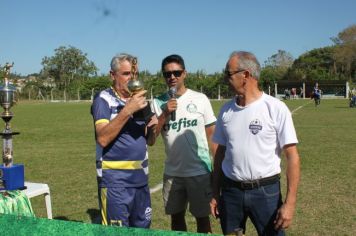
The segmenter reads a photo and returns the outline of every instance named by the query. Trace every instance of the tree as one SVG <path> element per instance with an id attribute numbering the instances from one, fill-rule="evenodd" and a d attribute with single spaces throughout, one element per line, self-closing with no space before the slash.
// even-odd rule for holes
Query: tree
<path id="1" fill-rule="evenodd" d="M 157 74 L 153 74 L 145 73 L 148 75 L 144 76 L 141 76 L 142 73 L 140 73 L 140 78 L 143 80 L 144 84 L 146 90 L 148 90 L 148 95 L 149 97 L 152 90 L 153 96 L 158 95 L 164 92 L 165 91 L 167 91 L 167 86 L 163 77 L 162 73 L 159 71 L 155 73 Z"/>
<path id="2" fill-rule="evenodd" d="M 293 64 L 291 68 L 287 71 L 286 77 L 291 80 L 307 81 L 316 80 L 316 81 L 323 80 L 334 80 L 339 78 L 334 72 L 334 61 L 333 57 L 335 46 L 330 47 L 326 47 L 322 48 L 314 49 L 303 54 L 296 59 Z"/>
<path id="3" fill-rule="evenodd" d="M 279 80 L 286 78 L 286 75 L 288 70 L 292 65 L 294 60 L 291 54 L 290 53 L 283 50 L 278 50 L 278 52 L 270 57 L 265 62 L 264 68 L 262 68 L 260 77 L 260 84 L 263 88 L 267 88 L 267 87 L 272 85 Z"/>
<path id="4" fill-rule="evenodd" d="M 339 33 L 337 37 L 331 38 L 331 39 L 336 45 L 334 54 L 335 64 L 335 71 L 339 71 L 344 74 L 350 79 L 355 76 L 356 70 L 356 24 L 353 24 Z"/>
<path id="5" fill-rule="evenodd" d="M 274 68 L 278 67 L 279 68 L 289 68 L 293 63 L 294 59 L 290 53 L 283 50 L 278 50 L 278 52 L 267 59 L 267 61 L 265 61 L 265 67 L 270 66 Z"/>
<path id="6" fill-rule="evenodd" d="M 55 49 L 55 55 L 51 57 L 45 56 L 42 61 L 43 68 L 41 72 L 42 76 L 47 77 L 51 77 L 55 79 L 55 82 L 58 88 L 66 90 L 70 85 L 73 80 L 78 80 L 82 82 L 92 75 L 96 75 L 97 68 L 93 62 L 87 59 L 87 55 L 80 50 L 74 47 L 70 46 L 68 48 L 64 46 L 60 46 L 59 48 Z"/>
<path id="7" fill-rule="evenodd" d="M 283 79 L 284 76 L 287 71 L 287 68 L 278 67 L 266 66 L 261 70 L 260 81 L 262 87 L 265 88 L 272 85 L 279 80 Z"/>
<path id="8" fill-rule="evenodd" d="M 90 99 L 92 95 L 93 91 L 94 93 L 95 94 L 111 86 L 112 82 L 109 76 L 107 75 L 103 75 L 99 76 L 93 77 L 80 84 L 80 90 L 79 88 L 81 99 Z"/>

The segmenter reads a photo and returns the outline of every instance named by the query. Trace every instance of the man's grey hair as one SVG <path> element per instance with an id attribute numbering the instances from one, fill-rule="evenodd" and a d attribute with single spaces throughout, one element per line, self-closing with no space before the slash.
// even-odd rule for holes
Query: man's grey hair
<path id="1" fill-rule="evenodd" d="M 132 63 L 133 59 L 137 57 L 134 56 L 126 53 L 121 53 L 116 55 L 112 58 L 110 66 L 111 66 L 111 71 L 115 72 L 118 71 L 119 71 L 121 63 L 125 61 L 130 61 L 128 62 Z"/>
<path id="2" fill-rule="evenodd" d="M 256 78 L 258 80 L 260 76 L 261 68 L 260 64 L 257 59 L 255 55 L 253 53 L 244 51 L 235 51 L 233 52 L 232 52 L 229 58 L 230 59 L 233 57 L 237 56 L 239 58 L 238 63 L 238 68 L 247 70 L 251 73 L 252 77 Z"/>

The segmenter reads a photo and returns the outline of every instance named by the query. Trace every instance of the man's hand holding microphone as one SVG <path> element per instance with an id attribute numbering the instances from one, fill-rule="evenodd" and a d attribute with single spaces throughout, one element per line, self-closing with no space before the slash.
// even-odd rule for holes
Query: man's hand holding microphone
<path id="1" fill-rule="evenodd" d="M 171 121 L 175 121 L 176 119 L 177 99 L 176 101 L 176 87 L 171 87 L 168 93 L 170 97 L 170 100 L 167 102 L 165 112 L 167 117 L 169 114 L 171 118 Z"/>

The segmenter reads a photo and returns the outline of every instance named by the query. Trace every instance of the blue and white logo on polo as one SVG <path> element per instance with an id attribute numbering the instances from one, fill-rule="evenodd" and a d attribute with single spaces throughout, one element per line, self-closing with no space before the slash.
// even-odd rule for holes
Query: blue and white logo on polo
<path id="1" fill-rule="evenodd" d="M 152 208 L 148 207 L 147 207 L 145 211 L 145 216 L 146 220 L 150 221 L 152 216 Z"/>
<path id="2" fill-rule="evenodd" d="M 262 131 L 262 124 L 260 120 L 256 119 L 252 121 L 251 120 L 249 127 L 250 130 L 252 134 L 256 135 L 261 129 Z"/>

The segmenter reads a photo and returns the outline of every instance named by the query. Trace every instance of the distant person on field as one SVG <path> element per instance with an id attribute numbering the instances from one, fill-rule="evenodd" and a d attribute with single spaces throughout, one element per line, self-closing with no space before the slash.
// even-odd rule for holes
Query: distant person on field
<path id="1" fill-rule="evenodd" d="M 350 91 L 350 107 L 356 107 L 356 89 L 355 87 L 351 90 Z"/>
<path id="2" fill-rule="evenodd" d="M 303 92 L 303 87 L 300 87 L 299 91 L 300 90 L 299 96 L 301 97 L 299 98 L 303 98 L 304 90 Z"/>
<path id="3" fill-rule="evenodd" d="M 291 91 L 292 99 L 297 99 L 297 92 L 296 88 L 292 88 Z"/>
<path id="4" fill-rule="evenodd" d="M 128 54 L 120 54 L 112 58 L 110 74 L 113 86 L 98 93 L 94 99 L 92 106 L 92 114 L 95 126 L 96 150 L 96 164 L 98 177 L 99 201 L 103 225 L 113 225 L 131 227 L 150 228 L 152 209 L 151 211 L 150 193 L 148 185 L 148 160 L 147 145 L 153 145 L 156 139 L 155 128 L 158 122 L 156 116 L 153 116 L 146 126 L 145 121 L 133 119 L 133 114 L 147 106 L 147 102 L 145 97 L 146 91 L 142 91 L 132 96 L 127 87 L 128 82 L 132 75 L 132 62 L 136 58 Z"/>
<path id="5" fill-rule="evenodd" d="M 287 87 L 284 91 L 285 99 L 288 100 L 290 99 L 290 91 Z"/>
<path id="6" fill-rule="evenodd" d="M 213 198 L 210 204 L 212 213 L 215 217 L 219 216 L 223 234 L 229 234 L 238 228 L 246 229 L 246 221 L 249 216 L 259 235 L 284 235 L 284 230 L 290 226 L 295 211 L 297 196 L 297 191 L 300 175 L 300 160 L 296 145 L 298 141 L 294 127 L 291 113 L 286 105 L 279 100 L 266 94 L 258 88 L 258 82 L 260 75 L 260 64 L 252 53 L 241 51 L 231 53 L 226 65 L 225 77 L 236 97 L 222 106 L 219 114 L 213 139 L 218 145 L 214 160 L 213 183 Z M 287 187 L 286 196 L 283 202 L 280 189 L 281 157 L 281 151 L 285 151 L 286 163 Z"/>
<path id="7" fill-rule="evenodd" d="M 170 55 L 163 59 L 161 67 L 164 79 L 170 91 L 163 94 L 153 100 L 153 108 L 158 117 L 157 134 L 161 133 L 165 146 L 166 157 L 163 181 L 163 197 L 166 214 L 171 215 L 171 229 L 178 231 L 187 231 L 185 216 L 188 205 L 189 210 L 196 220 L 198 233 L 204 233 L 212 232 L 209 218 L 210 212 L 209 203 L 211 199 L 211 178 L 212 164 L 210 152 L 214 154 L 215 146 L 211 142 L 211 138 L 214 131 L 216 118 L 209 100 L 206 95 L 186 88 L 185 83 L 185 79 L 187 75 L 183 58 L 178 55 Z"/>
<path id="8" fill-rule="evenodd" d="M 321 91 L 318 85 L 318 83 L 315 83 L 315 85 L 313 89 L 313 97 L 315 102 L 315 106 L 316 106 L 320 105 L 321 95 Z"/>

